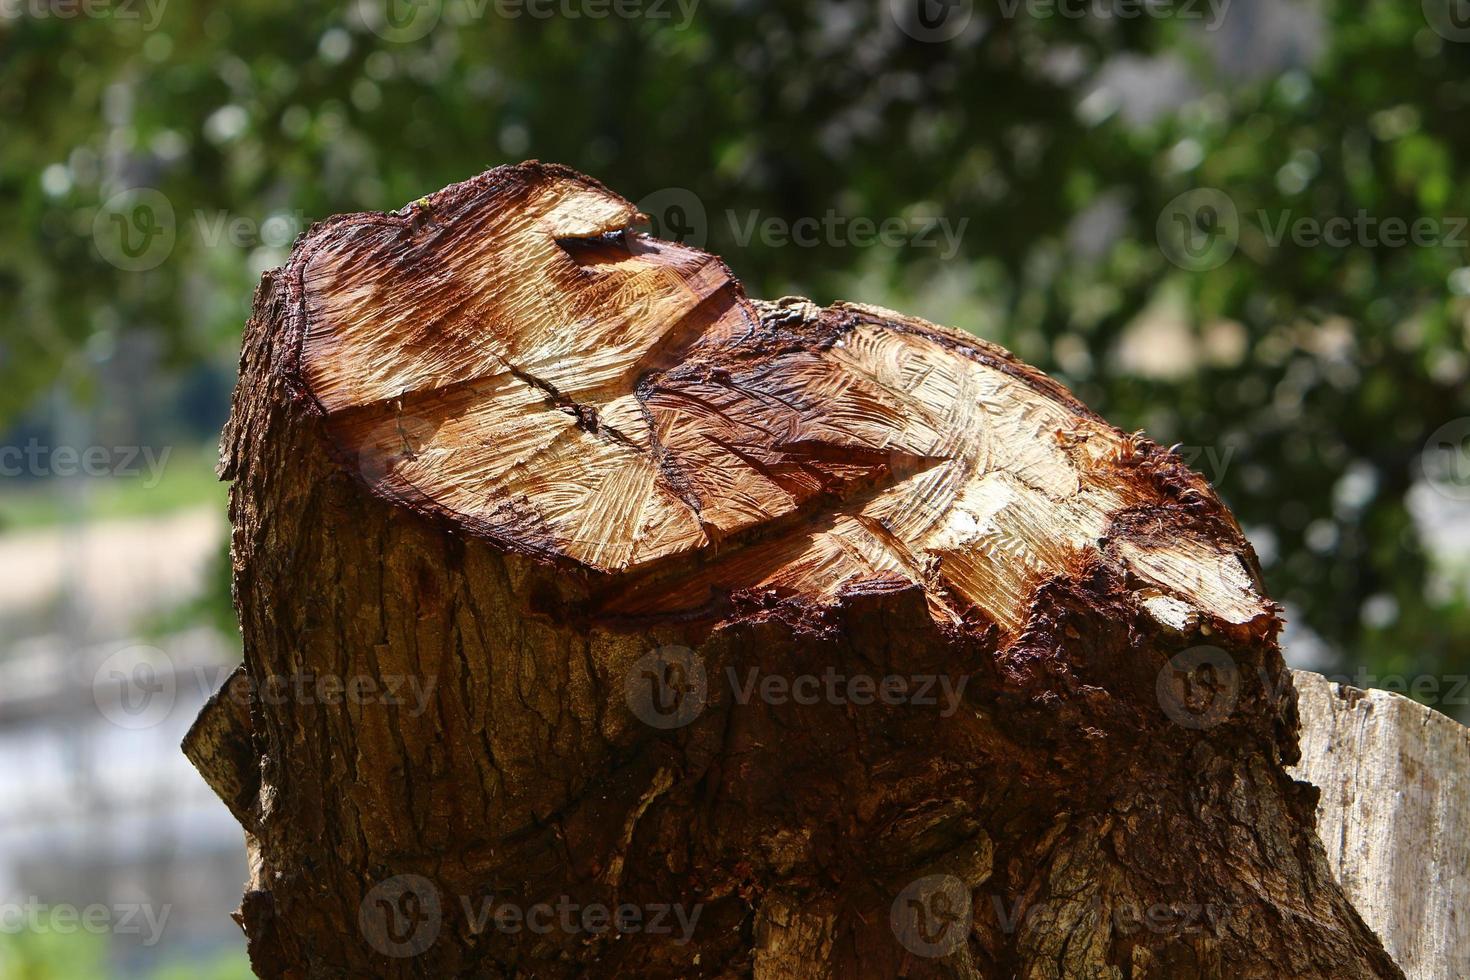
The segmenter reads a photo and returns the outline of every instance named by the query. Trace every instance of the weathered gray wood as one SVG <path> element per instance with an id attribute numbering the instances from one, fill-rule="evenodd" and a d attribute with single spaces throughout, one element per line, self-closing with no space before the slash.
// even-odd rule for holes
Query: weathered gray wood
<path id="1" fill-rule="evenodd" d="M 1448 717 L 1401 695 L 1377 690 L 1364 691 L 1330 682 L 1319 674 L 1297 671 L 1295 677 L 1302 721 L 1302 761 L 1292 774 L 1320 787 L 1319 829 L 1332 870 L 1367 924 L 1374 929 L 1407 976 L 1419 980 L 1462 980 L 1470 976 L 1470 730 Z"/>

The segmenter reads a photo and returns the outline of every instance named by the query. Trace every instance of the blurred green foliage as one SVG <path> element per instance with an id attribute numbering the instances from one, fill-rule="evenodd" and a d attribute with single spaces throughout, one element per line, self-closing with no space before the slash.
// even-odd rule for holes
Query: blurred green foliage
<path id="1" fill-rule="evenodd" d="M 1214 34 L 1175 18 L 1034 17 L 1012 3 L 979 1 L 968 30 L 946 43 L 924 43 L 899 30 L 887 0 L 824 3 L 701 0 L 688 23 L 673 3 L 662 18 L 509 17 L 493 2 L 423 0 L 408 28 L 383 19 L 383 5 L 135 1 L 97 18 L 25 15 L 0 22 L 0 331 L 0 418 L 18 418 L 58 386 L 85 398 L 125 337 L 152 336 L 168 367 L 231 359 L 258 273 L 284 260 L 291 233 L 333 212 L 393 208 L 492 165 L 532 157 L 572 164 L 634 200 L 664 188 L 687 188 L 705 209 L 709 249 L 723 254 L 755 296 L 801 293 L 882 303 L 978 332 L 1059 376 L 1111 421 L 1187 447 L 1258 542 L 1272 593 L 1349 664 L 1378 673 L 1470 671 L 1464 567 L 1434 549 L 1438 527 L 1410 514 L 1425 440 L 1444 423 L 1470 414 L 1465 383 L 1469 278 L 1465 242 L 1396 248 L 1360 237 L 1338 248 L 1271 238 L 1279 219 L 1370 216 L 1440 221 L 1470 214 L 1470 44 L 1445 39 L 1410 0 L 1322 0 L 1313 50 L 1255 73 L 1229 67 L 1241 20 L 1298 2 L 1235 3 Z M 968 220 L 958 256 L 944 261 L 931 249 L 741 243 L 747 217 L 819 218 L 831 211 L 847 217 L 934 216 Z M 174 217 L 176 239 L 157 268 L 130 272 L 105 259 L 94 232 L 103 204 L 128 187 L 161 191 Z M 1220 189 L 1239 212 L 1238 250 L 1221 265 L 1195 272 L 1169 261 L 1157 229 L 1178 196 L 1202 186 Z M 1166 108 L 1139 118 L 1099 83 L 1113 67 L 1160 62 L 1183 68 L 1162 76 Z"/>

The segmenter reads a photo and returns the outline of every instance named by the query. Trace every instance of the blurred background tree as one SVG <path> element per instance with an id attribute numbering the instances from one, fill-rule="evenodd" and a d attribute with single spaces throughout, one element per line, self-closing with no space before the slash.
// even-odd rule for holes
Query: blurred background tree
<path id="1" fill-rule="evenodd" d="M 1325 669 L 1443 676 L 1470 670 L 1470 615 L 1465 600 L 1463 472 L 1423 478 L 1425 442 L 1470 412 L 1465 385 L 1470 273 L 1462 216 L 1470 214 L 1470 37 L 1435 0 L 1160 2 L 1161 16 L 1102 16 L 1092 2 L 1057 6 L 1009 0 L 802 2 L 645 0 L 636 17 L 592 16 L 612 5 L 466 0 L 373 0 L 361 4 L 109 2 L 90 17 L 60 0 L 13 0 L 0 15 L 0 366 L 0 420 L 11 427 L 5 445 L 58 438 L 62 404 L 94 438 L 186 446 L 211 440 L 225 413 L 237 342 L 260 271 L 280 264 L 305 224 L 341 211 L 392 209 L 490 166 L 531 157 L 568 163 L 633 199 L 674 205 L 651 217 L 723 254 L 752 293 L 877 302 L 976 332 L 1060 377 L 1109 420 L 1180 448 L 1222 491 L 1258 547 L 1271 592 L 1289 607 L 1289 658 Z M 826 217 L 968 220 L 954 257 L 922 245 L 860 247 L 840 238 L 806 248 L 748 235 L 751 220 Z M 1280 222 L 1359 215 L 1435 222 L 1434 244 L 1393 247 L 1360 232 L 1339 246 L 1276 236 Z M 11 480 L 12 522 L 26 494 Z"/>

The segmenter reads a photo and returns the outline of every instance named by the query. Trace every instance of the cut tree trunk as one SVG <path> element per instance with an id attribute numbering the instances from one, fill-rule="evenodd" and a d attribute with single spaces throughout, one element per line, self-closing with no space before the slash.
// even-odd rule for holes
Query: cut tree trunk
<path id="1" fill-rule="evenodd" d="M 258 290 L 221 465 L 231 489 L 235 593 L 244 636 L 244 667 L 202 714 L 185 747 L 247 829 L 253 869 L 239 916 L 261 977 L 706 977 L 1345 978 L 1402 976 L 1335 882 L 1314 829 L 1316 792 L 1284 770 L 1298 758 L 1295 692 L 1278 650 L 1279 609 L 1261 593 L 1255 555 L 1210 487 L 1169 452 L 1112 428 L 1057 384 L 991 343 L 864 305 L 750 301 L 718 258 L 634 232 L 634 206 L 566 168 L 533 163 L 494 170 L 389 215 L 348 215 L 317 225 Z"/>

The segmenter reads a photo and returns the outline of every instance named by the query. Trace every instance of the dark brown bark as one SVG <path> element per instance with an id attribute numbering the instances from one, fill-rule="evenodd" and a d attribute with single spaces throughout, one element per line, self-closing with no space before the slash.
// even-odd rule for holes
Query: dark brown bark
<path id="1" fill-rule="evenodd" d="M 1260 594 L 1254 555 L 1215 494 L 1173 454 L 1107 426 L 1056 384 L 992 345 L 883 310 L 791 300 L 752 305 L 719 261 L 626 231 L 633 209 L 597 184 L 563 169 L 528 163 L 449 188 L 395 216 L 345 216 L 312 229 L 286 268 L 265 276 L 247 332 L 221 472 L 230 481 L 236 599 L 246 647 L 243 675 L 203 713 L 185 748 L 248 829 L 254 871 L 239 914 L 261 977 L 714 977 L 1337 978 L 1402 976 L 1330 877 L 1314 827 L 1314 790 L 1284 774 L 1298 749 L 1294 691 L 1277 649 L 1278 610 Z"/>

